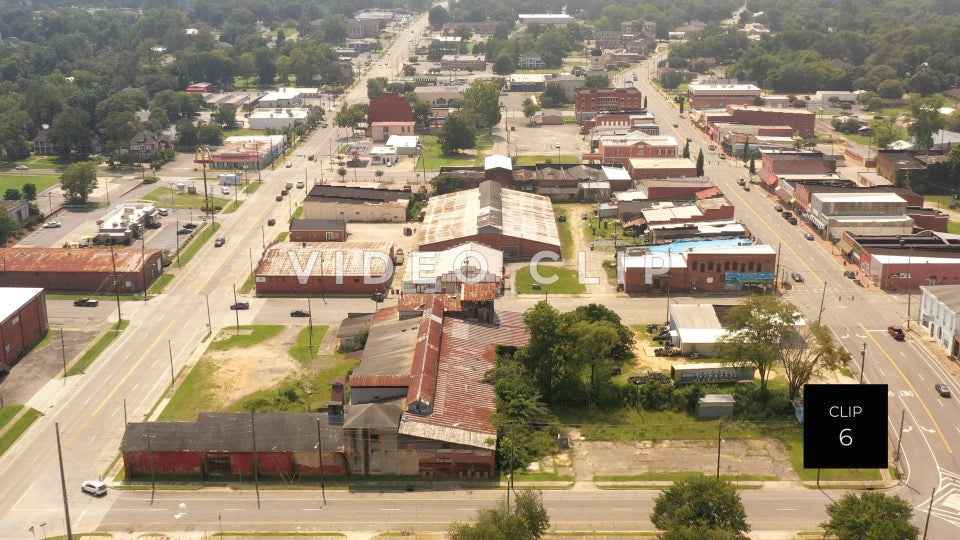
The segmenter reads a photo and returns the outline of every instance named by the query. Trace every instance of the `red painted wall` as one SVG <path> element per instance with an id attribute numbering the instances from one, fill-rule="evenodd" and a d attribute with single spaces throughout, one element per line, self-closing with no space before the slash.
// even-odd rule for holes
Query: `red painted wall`
<path id="1" fill-rule="evenodd" d="M 530 259 L 537 253 L 541 251 L 552 251 L 560 254 L 559 245 L 552 245 L 534 241 L 512 237 L 504 234 L 478 234 L 475 235 L 422 245 L 420 247 L 420 251 L 439 251 L 470 242 L 477 242 L 499 250 L 505 251 L 505 259 L 509 258 L 505 249 L 514 248 L 519 254 L 519 259 Z"/>
<path id="2" fill-rule="evenodd" d="M 17 363 L 20 351 L 28 348 L 35 344 L 49 328 L 44 293 L 37 296 L 4 321 L 0 321 L 0 362 L 11 366 Z"/>

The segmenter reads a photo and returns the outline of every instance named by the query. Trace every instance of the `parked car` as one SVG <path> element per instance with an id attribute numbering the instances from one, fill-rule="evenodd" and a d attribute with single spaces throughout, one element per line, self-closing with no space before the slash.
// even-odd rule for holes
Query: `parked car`
<path id="1" fill-rule="evenodd" d="M 157 211 L 158 215 L 163 216 L 168 216 L 169 212 L 167 208 L 159 208 Z"/>
<path id="2" fill-rule="evenodd" d="M 286 188 L 281 191 L 281 196 L 285 196 L 289 194 L 289 188 Z"/>
<path id="3" fill-rule="evenodd" d="M 803 282 L 804 280 L 802 276 L 799 272 L 792 272 L 791 275 L 791 279 L 796 282 Z"/>
<path id="4" fill-rule="evenodd" d="M 275 199 L 278 203 L 279 202 L 283 200 L 283 195 L 281 192 L 281 194 L 276 196 Z"/>
<path id="5" fill-rule="evenodd" d="M 778 205 L 777 204 L 774 208 L 775 211 L 782 214 L 783 210 L 782 206 Z"/>
<path id="6" fill-rule="evenodd" d="M 785 219 L 789 219 L 793 215 L 791 211 L 784 211 L 783 210 L 782 215 L 784 218 Z"/>
<path id="7" fill-rule="evenodd" d="M 300 180 L 301 181 L 297 181 L 296 186 L 298 189 L 302 189 L 303 188 L 305 184 L 304 181 Z"/>
<path id="8" fill-rule="evenodd" d="M 941 397 L 947 398 L 951 397 L 951 392 L 949 388 L 946 384 L 939 383 L 935 385 L 935 389 Z"/>
<path id="9" fill-rule="evenodd" d="M 743 178 L 741 178 L 737 180 L 738 185 L 742 186 L 746 184 L 746 180 Z"/>
<path id="10" fill-rule="evenodd" d="M 308 161 L 314 161 L 315 159 L 315 155 L 312 154 L 308 156 Z"/>
<path id="11" fill-rule="evenodd" d="M 721 159 L 725 159 L 726 157 L 727 156 L 723 153 L 721 153 L 717 156 Z"/>
<path id="12" fill-rule="evenodd" d="M 100 304 L 98 299 L 91 299 L 86 297 L 84 298 L 76 299 L 73 304 L 78 307 L 96 307 Z"/>
<path id="13" fill-rule="evenodd" d="M 903 329 L 899 326 L 892 325 L 887 327 L 888 334 L 890 334 L 895 340 L 900 341 L 905 341 L 905 335 Z"/>
<path id="14" fill-rule="evenodd" d="M 792 225 L 797 225 L 798 222 L 796 218 L 794 217 L 789 217 L 787 220 L 788 223 Z"/>
<path id="15" fill-rule="evenodd" d="M 194 223 L 190 222 L 183 225 L 183 228 L 190 229 L 194 229 L 198 227 L 198 225 Z"/>
<path id="16" fill-rule="evenodd" d="M 289 190 L 293 188 L 294 184 L 291 182 L 286 182 L 284 188 L 285 190 Z"/>
<path id="17" fill-rule="evenodd" d="M 843 272 L 844 277 L 851 279 L 855 279 L 856 277 L 856 272 L 855 272 L 851 270 L 847 270 Z"/>
<path id="18" fill-rule="evenodd" d="M 177 232 L 178 235 L 181 235 L 190 234 L 193 230 L 185 227 L 181 227 Z"/>
<path id="19" fill-rule="evenodd" d="M 308 317 L 311 315 L 308 311 L 300 309 L 295 309 L 290 312 L 290 316 L 293 317 Z"/>
<path id="20" fill-rule="evenodd" d="M 81 490 L 83 492 L 98 497 L 107 495 L 107 486 L 103 482 L 95 480 L 87 480 L 82 483 Z"/>
<path id="21" fill-rule="evenodd" d="M 24 165 L 19 165 L 15 167 L 15 170 L 21 171 L 25 171 L 29 170 L 29 167 Z"/>
<path id="22" fill-rule="evenodd" d="M 215 240 L 214 245 L 216 247 L 222 247 L 225 243 L 225 239 L 224 237 L 220 237 Z"/>
<path id="23" fill-rule="evenodd" d="M 271 219 L 268 219 L 267 224 L 269 226 L 274 226 L 276 222 L 277 221 L 273 218 L 269 218 Z"/>
<path id="24" fill-rule="evenodd" d="M 285 163 L 285 167 L 287 168 L 291 168 L 293 165 L 291 161 L 286 161 Z"/>
<path id="25" fill-rule="evenodd" d="M 806 239 L 811 241 L 814 240 L 814 236 L 812 233 L 806 232 L 808 233 L 804 233 L 805 240 Z"/>
<path id="26" fill-rule="evenodd" d="M 709 146 L 708 144 L 708 149 L 712 151 L 717 149 L 715 144 L 710 144 Z"/>
<path id="27" fill-rule="evenodd" d="M 232 310 L 248 310 L 249 308 L 249 302 L 244 301 L 240 301 L 231 305 L 230 308 Z"/>
<path id="28" fill-rule="evenodd" d="M 751 190 L 750 185 L 746 184 L 743 185 L 743 190 L 748 192 Z"/>
<path id="29" fill-rule="evenodd" d="M 54 220 L 55 221 L 51 221 L 44 223 L 43 228 L 60 228 L 62 225 L 60 221 Z"/>

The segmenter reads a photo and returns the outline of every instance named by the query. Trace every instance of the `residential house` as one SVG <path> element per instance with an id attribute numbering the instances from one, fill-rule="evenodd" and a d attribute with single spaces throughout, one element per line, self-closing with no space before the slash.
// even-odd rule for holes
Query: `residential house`
<path id="1" fill-rule="evenodd" d="M 381 122 L 414 122 L 414 117 L 413 110 L 407 98 L 403 94 L 392 92 L 383 92 L 369 101 L 367 119 L 370 124 Z"/>
<path id="2" fill-rule="evenodd" d="M 522 54 L 518 56 L 517 69 L 546 69 L 546 64 L 538 54 Z"/>
<path id="3" fill-rule="evenodd" d="M 172 142 L 165 137 L 153 133 L 147 130 L 143 130 L 132 137 L 129 144 L 129 151 L 139 154 L 143 158 L 149 156 L 152 152 L 169 150 L 173 148 Z"/>

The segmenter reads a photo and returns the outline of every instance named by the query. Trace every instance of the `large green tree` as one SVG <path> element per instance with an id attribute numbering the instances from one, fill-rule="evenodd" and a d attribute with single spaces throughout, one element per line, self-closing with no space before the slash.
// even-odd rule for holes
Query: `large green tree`
<path id="1" fill-rule="evenodd" d="M 366 120 L 367 111 L 367 105 L 363 104 L 354 104 L 346 107 L 337 112 L 334 118 L 334 123 L 339 127 L 346 127 L 352 129 L 356 129 L 357 125 Z"/>
<path id="2" fill-rule="evenodd" d="M 938 110 L 943 107 L 944 99 L 942 95 L 923 97 L 917 94 L 912 94 L 908 106 L 913 120 L 909 128 L 910 134 L 914 137 L 916 145 L 919 149 L 929 150 L 933 145 L 933 135 L 945 125 L 945 120 Z"/>
<path id="3" fill-rule="evenodd" d="M 197 131 L 197 135 L 198 143 L 202 145 L 217 146 L 221 144 L 223 140 L 223 133 L 218 124 L 207 123 L 200 126 Z"/>
<path id="4" fill-rule="evenodd" d="M 60 179 L 61 185 L 65 193 L 65 198 L 68 204 L 77 204 L 81 205 L 86 204 L 89 195 L 97 185 L 96 166 L 94 162 L 86 161 L 69 165 L 61 175 Z"/>
<path id="5" fill-rule="evenodd" d="M 825 370 L 836 370 L 846 365 L 851 359 L 850 353 L 834 341 L 830 332 L 827 328 L 818 324 L 797 326 L 786 335 L 783 342 L 778 344 L 780 364 L 788 384 L 790 400 L 799 396 L 804 385 L 814 376 Z"/>
<path id="6" fill-rule="evenodd" d="M 177 136 L 177 145 L 182 147 L 191 148 L 196 147 L 199 143 L 199 139 L 197 126 L 190 119 L 184 118 L 178 123 Z"/>
<path id="7" fill-rule="evenodd" d="M 20 233 L 21 228 L 18 222 L 9 214 L 5 208 L 0 207 L 0 247 L 4 246 L 8 240 Z"/>
<path id="8" fill-rule="evenodd" d="M 476 147 L 476 132 L 474 126 L 473 116 L 462 110 L 449 114 L 437 137 L 441 150 L 444 155 L 451 155 L 456 154 L 465 149 Z"/>
<path id="9" fill-rule="evenodd" d="M 515 499 L 508 507 L 506 498 L 501 499 L 494 507 L 479 511 L 475 523 L 455 523 L 450 526 L 449 534 L 452 540 L 535 540 L 541 538 L 549 527 L 549 515 L 543 504 L 542 497 L 539 492 L 528 490 L 516 491 Z"/>
<path id="10" fill-rule="evenodd" d="M 720 355 L 730 362 L 755 368 L 760 379 L 761 391 L 765 392 L 770 371 L 779 359 L 780 347 L 793 337 L 796 323 L 801 318 L 796 306 L 775 296 L 765 295 L 753 295 L 748 297 L 741 303 L 731 308 L 727 313 L 726 333 L 718 340 L 717 347 Z"/>
<path id="11" fill-rule="evenodd" d="M 704 168 L 705 164 L 704 155 L 702 149 L 700 149 L 696 161 L 696 173 L 698 177 L 703 176 L 704 174 Z"/>
<path id="12" fill-rule="evenodd" d="M 461 109 L 470 112 L 476 119 L 480 127 L 491 128 L 499 123 L 501 119 L 500 104 L 501 85 L 498 81 L 488 80 L 477 80 L 472 83 L 464 93 L 461 103 Z"/>
<path id="13" fill-rule="evenodd" d="M 919 529 L 911 523 L 912 509 L 910 504 L 898 496 L 890 496 L 877 492 L 865 492 L 861 494 L 851 493 L 845 494 L 838 500 L 827 506 L 826 511 L 830 518 L 821 524 L 826 534 L 834 536 L 840 540 L 910 540 L 918 538 Z"/>
<path id="14" fill-rule="evenodd" d="M 89 148 L 90 138 L 89 115 L 79 108 L 67 106 L 55 116 L 49 131 L 49 138 L 53 145 L 56 153 L 62 156 L 71 156 L 71 150 L 83 153 L 85 149 Z"/>
<path id="15" fill-rule="evenodd" d="M 728 481 L 709 477 L 694 477 L 689 479 L 677 481 L 655 498 L 651 520 L 654 525 L 668 534 L 664 537 L 681 538 L 707 538 L 712 531 L 730 534 L 735 538 L 747 538 L 743 535 L 751 529 L 746 520 L 746 513 L 739 494 L 734 486 Z M 685 536 L 693 532 L 699 532 L 701 536 Z M 668 536 L 672 534 L 683 534 L 683 536 Z"/>

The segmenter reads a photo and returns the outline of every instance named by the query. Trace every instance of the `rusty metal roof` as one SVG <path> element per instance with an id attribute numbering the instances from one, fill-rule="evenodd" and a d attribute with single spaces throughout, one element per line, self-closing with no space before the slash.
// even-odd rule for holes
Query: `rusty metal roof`
<path id="1" fill-rule="evenodd" d="M 431 197 L 427 205 L 421 230 L 421 246 L 454 239 L 470 237 L 482 232 L 499 234 L 560 246 L 559 236 L 550 199 L 544 196 L 507 189 L 501 189 L 499 183 L 487 180 L 478 188 Z"/>
<path id="2" fill-rule="evenodd" d="M 22 248 L 8 248 L 0 249 L 0 271 L 19 272 L 52 272 L 56 273 L 71 272 L 114 272 L 114 257 L 117 271 L 119 273 L 142 272 L 141 261 L 148 261 L 155 255 L 159 254 L 160 250 L 150 249 L 141 254 L 140 248 L 109 249 L 89 248 L 84 249 L 26 247 Z"/>
<path id="3" fill-rule="evenodd" d="M 397 309 L 401 312 L 406 312 L 421 311 L 429 305 L 430 297 L 435 296 L 430 294 L 404 294 L 398 303 Z M 454 295 L 437 295 L 442 297 L 444 304 L 444 312 L 458 312 L 462 311 L 462 307 L 460 298 Z"/>
<path id="4" fill-rule="evenodd" d="M 394 244 L 386 242 L 339 242 L 335 243 L 317 242 L 286 242 L 276 244 L 269 248 L 257 268 L 256 276 L 297 276 L 298 271 L 293 261 L 295 259 L 304 275 L 317 276 L 334 276 L 338 274 L 346 276 L 361 276 L 367 274 L 364 268 L 365 254 L 369 254 L 369 275 L 373 277 L 383 276 L 388 269 L 386 263 L 376 254 L 386 254 L 387 258 L 392 258 Z"/>
<path id="5" fill-rule="evenodd" d="M 463 285 L 462 294 L 462 301 L 487 301 L 496 299 L 497 283 L 467 283 Z"/>
<path id="6" fill-rule="evenodd" d="M 413 379 L 408 391 L 405 403 L 406 407 L 421 407 L 432 408 L 435 396 L 440 346 L 443 327 L 444 313 L 444 302 L 440 296 L 434 295 L 428 302 L 418 330 L 418 336 L 413 359 L 411 374 Z"/>
<path id="7" fill-rule="evenodd" d="M 355 388 L 368 387 L 405 387 L 410 385 L 412 381 L 412 376 L 403 374 L 397 375 L 361 374 L 352 374 L 349 380 L 350 386 Z"/>
<path id="8" fill-rule="evenodd" d="M 495 395 L 492 386 L 483 381 L 485 375 L 494 365 L 496 344 L 522 346 L 529 340 L 522 313 L 498 312 L 498 321 L 494 324 L 470 321 L 449 317 L 444 320 L 437 375 L 436 392 L 431 414 L 423 416 L 405 411 L 401 419 L 399 432 L 403 434 L 488 449 L 495 448 L 496 429 L 490 424 L 490 418 L 495 410 Z"/>

